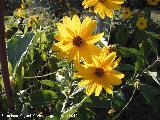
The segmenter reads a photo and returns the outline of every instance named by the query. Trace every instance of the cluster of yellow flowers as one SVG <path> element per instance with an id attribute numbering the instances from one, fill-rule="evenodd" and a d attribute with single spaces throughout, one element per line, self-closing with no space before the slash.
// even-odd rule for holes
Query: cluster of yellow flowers
<path id="1" fill-rule="evenodd" d="M 119 63 L 121 58 L 117 58 L 116 52 L 113 50 L 111 50 L 111 46 L 106 46 L 101 49 L 97 46 L 94 44 L 98 41 L 101 40 L 104 34 L 104 33 L 93 34 L 97 24 L 96 20 L 93 20 L 88 16 L 81 22 L 80 18 L 76 15 L 75 15 L 71 18 L 67 16 L 63 17 L 62 24 L 61 22 L 57 23 L 57 29 L 58 29 L 55 36 L 54 37 L 58 42 L 54 44 L 53 43 L 52 50 L 57 52 L 57 56 L 60 58 L 66 58 L 70 63 L 72 60 L 77 71 L 76 75 L 83 78 L 79 83 L 79 86 L 85 86 L 86 88 L 86 95 L 90 95 L 95 92 L 95 95 L 98 96 L 104 87 L 105 91 L 110 94 L 113 94 L 113 85 L 120 85 L 122 82 L 122 78 L 124 78 L 124 74 L 115 70 L 114 70 L 117 66 Z M 102 18 L 106 18 L 104 17 L 107 16 L 111 18 L 113 17 L 113 11 L 121 8 L 121 4 L 124 3 L 124 0 L 84 0 L 82 4 L 85 8 L 94 8 L 94 12 L 100 14 L 98 15 Z M 138 19 L 136 23 L 136 27 L 142 30 L 146 29 L 147 25 L 147 20 L 143 17 L 138 18 Z M 132 17 L 132 13 L 130 9 L 128 8 L 123 8 L 122 13 L 122 18 L 125 19 L 129 19 Z M 83 60 L 83 65 L 79 62 Z"/>
<path id="2" fill-rule="evenodd" d="M 143 17 L 139 17 L 136 23 L 136 27 L 141 30 L 145 30 L 147 27 L 147 19 Z M 132 16 L 132 10 L 131 12 L 130 8 L 126 7 L 124 7 L 122 11 L 122 18 L 125 19 L 130 19 Z"/>
<path id="3" fill-rule="evenodd" d="M 147 3 L 152 6 L 157 6 L 160 2 L 160 0 L 147 0 Z"/>
<path id="4" fill-rule="evenodd" d="M 67 16 L 63 17 L 63 22 L 61 23 L 57 23 L 57 28 L 58 30 L 55 36 L 55 39 L 60 42 L 54 44 L 52 47 L 52 51 L 57 51 L 60 58 L 66 57 L 69 61 L 73 61 L 77 72 L 78 70 L 77 75 L 83 78 L 82 81 L 79 82 L 79 86 L 86 86 L 86 94 L 91 95 L 94 91 L 96 96 L 100 96 L 99 95 L 103 88 L 105 89 L 107 93 L 112 94 L 113 92 L 113 85 L 120 85 L 122 81 L 120 79 L 124 78 L 124 74 L 120 72 L 113 70 L 119 63 L 120 59 L 116 57 L 116 52 L 113 52 L 107 47 L 106 46 L 101 49 L 94 44 L 101 39 L 103 37 L 104 33 L 94 34 L 93 33 L 95 29 L 97 22 L 89 17 L 88 16 L 81 22 L 79 17 L 75 14 L 72 19 L 68 17 Z M 84 61 L 84 65 L 81 65 L 80 62 L 82 60 Z"/>

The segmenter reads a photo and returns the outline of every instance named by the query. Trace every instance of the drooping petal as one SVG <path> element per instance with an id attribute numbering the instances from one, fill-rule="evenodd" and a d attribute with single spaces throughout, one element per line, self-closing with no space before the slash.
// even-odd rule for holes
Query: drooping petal
<path id="1" fill-rule="evenodd" d="M 73 47 L 69 50 L 71 51 L 68 51 L 67 57 L 69 62 L 71 62 L 74 58 L 77 52 L 77 48 L 75 47 Z"/>
<path id="2" fill-rule="evenodd" d="M 111 63 L 111 69 L 112 69 L 116 68 L 121 60 L 121 57 L 118 58 L 118 59 Z"/>
<path id="3" fill-rule="evenodd" d="M 89 84 L 86 88 L 86 94 L 89 96 L 94 92 L 96 88 L 96 84 L 94 83 Z"/>
<path id="4" fill-rule="evenodd" d="M 112 94 L 113 94 L 113 89 L 112 85 L 106 84 L 103 83 L 103 87 L 107 93 Z"/>
<path id="5" fill-rule="evenodd" d="M 96 85 L 95 96 L 99 96 L 99 95 L 102 90 L 102 85 L 98 84 Z"/>
<path id="6" fill-rule="evenodd" d="M 105 13 L 108 17 L 113 18 L 113 11 L 109 9 L 107 9 L 106 8 Z"/>

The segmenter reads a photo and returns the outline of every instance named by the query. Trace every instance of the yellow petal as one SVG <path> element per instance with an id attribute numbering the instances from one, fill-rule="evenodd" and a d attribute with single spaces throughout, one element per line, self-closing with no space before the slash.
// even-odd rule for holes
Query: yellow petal
<path id="1" fill-rule="evenodd" d="M 86 38 L 88 43 L 94 44 L 95 43 L 100 40 L 101 40 L 102 36 L 103 38 L 104 33 L 99 33 L 99 34 L 88 36 L 90 37 Z"/>
<path id="2" fill-rule="evenodd" d="M 104 64 L 103 62 L 104 67 L 109 65 L 114 61 L 116 57 L 116 53 L 114 52 L 110 53 L 105 59 L 104 57 Z"/>
<path id="3" fill-rule="evenodd" d="M 119 78 L 120 79 L 124 78 L 125 75 L 123 73 L 113 70 L 107 72 Z"/>
<path id="4" fill-rule="evenodd" d="M 70 63 L 74 58 L 76 54 L 77 50 L 76 47 L 74 47 L 69 50 L 71 51 L 68 51 L 67 58 Z"/>
<path id="5" fill-rule="evenodd" d="M 105 13 L 108 17 L 113 18 L 113 11 L 109 9 L 107 9 L 106 8 Z"/>
<path id="6" fill-rule="evenodd" d="M 81 80 L 78 84 L 80 87 L 85 86 L 86 86 L 92 82 L 91 80 Z"/>
<path id="7" fill-rule="evenodd" d="M 106 74 L 106 78 L 105 81 L 109 84 L 116 85 L 120 85 L 122 82 L 122 80 L 116 76 L 112 74 L 108 74 L 110 73 Z"/>
<path id="8" fill-rule="evenodd" d="M 93 76 L 94 70 L 94 68 L 92 67 L 86 67 L 88 68 L 82 67 L 78 67 L 80 68 L 76 70 L 78 70 L 77 74 L 81 76 L 85 79 L 87 79 L 93 81 L 95 78 L 94 74 Z"/>
<path id="9" fill-rule="evenodd" d="M 120 57 L 112 63 L 111 64 L 111 68 L 113 69 L 117 67 L 121 59 L 121 57 Z"/>
<path id="10" fill-rule="evenodd" d="M 104 84 L 103 83 L 103 87 L 107 93 L 112 94 L 113 94 L 113 89 L 112 85 Z"/>
<path id="11" fill-rule="evenodd" d="M 86 17 L 83 21 L 82 24 L 82 28 L 81 33 L 83 38 L 84 38 L 89 35 L 92 34 L 95 29 L 95 28 L 97 24 L 97 22 L 96 21 L 91 19 L 90 17 Z"/>
<path id="12" fill-rule="evenodd" d="M 92 83 L 93 84 L 89 84 L 86 88 L 86 94 L 89 96 L 94 92 L 96 88 L 96 84 Z"/>
<path id="13" fill-rule="evenodd" d="M 95 96 L 99 96 L 99 95 L 102 90 L 102 85 L 97 84 L 96 86 L 95 95 Z"/>
<path id="14" fill-rule="evenodd" d="M 73 25 L 71 20 L 68 16 L 64 16 L 63 19 L 63 23 L 66 27 L 71 28 L 72 24 Z"/>
<path id="15" fill-rule="evenodd" d="M 124 2 L 124 0 L 112 0 L 113 3 L 119 4 L 123 4 Z"/>
<path id="16" fill-rule="evenodd" d="M 80 33 L 81 31 L 81 23 L 79 17 L 76 15 L 74 15 L 72 19 L 73 25 L 70 26 L 75 27 L 75 32 L 77 37 Z"/>
<path id="17" fill-rule="evenodd" d="M 58 32 L 61 34 L 63 34 L 63 36 L 68 37 L 72 39 L 75 35 L 74 36 L 74 32 L 69 29 L 65 27 L 65 25 L 61 23 L 60 23 L 55 24 L 57 25 Z"/>

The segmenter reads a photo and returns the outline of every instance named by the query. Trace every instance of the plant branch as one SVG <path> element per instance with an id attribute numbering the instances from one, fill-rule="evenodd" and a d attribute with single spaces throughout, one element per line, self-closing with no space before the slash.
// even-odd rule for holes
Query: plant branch
<path id="1" fill-rule="evenodd" d="M 132 93 L 132 95 L 128 102 L 126 104 L 121 110 L 113 119 L 114 120 L 118 118 L 120 114 L 124 111 L 125 107 L 126 109 L 128 105 L 129 105 L 133 98 L 136 90 L 136 89 L 135 87 Z"/>
<path id="2" fill-rule="evenodd" d="M 22 77 L 20 78 L 29 79 L 33 79 L 46 77 L 52 75 L 56 73 L 57 72 L 52 72 L 54 73 L 50 73 L 40 76 L 36 76 L 30 77 L 32 76 L 26 77 Z"/>
<path id="3" fill-rule="evenodd" d="M 9 76 L 8 65 L 7 54 L 6 50 L 5 35 L 4 17 L 4 11 L 3 0 L 0 0 L 0 47 L 1 63 L 2 75 L 4 86 L 7 99 L 8 102 L 9 112 L 12 112 L 10 113 L 14 112 L 14 108 L 15 110 L 14 106 L 13 93 L 11 88 Z"/>

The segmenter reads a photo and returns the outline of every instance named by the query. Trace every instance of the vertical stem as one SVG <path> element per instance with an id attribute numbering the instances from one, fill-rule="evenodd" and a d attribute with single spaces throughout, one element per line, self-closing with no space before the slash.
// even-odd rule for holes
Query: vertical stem
<path id="1" fill-rule="evenodd" d="M 3 0 L 0 0 L 0 47 L 1 63 L 2 74 L 4 86 L 7 99 L 8 102 L 9 112 L 12 112 L 10 113 L 14 112 L 14 106 L 13 95 L 10 83 L 9 75 L 8 66 L 7 55 L 6 48 L 5 37 L 5 33 L 4 18 L 4 11 Z"/>

